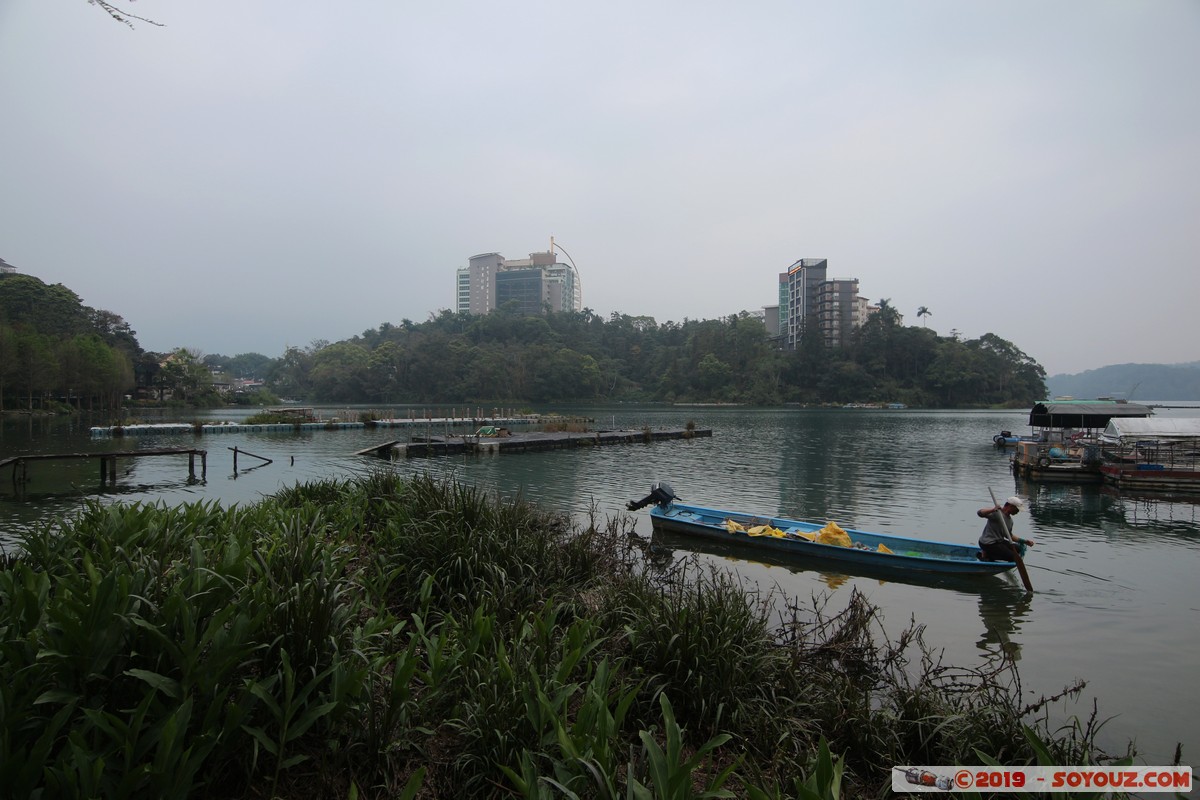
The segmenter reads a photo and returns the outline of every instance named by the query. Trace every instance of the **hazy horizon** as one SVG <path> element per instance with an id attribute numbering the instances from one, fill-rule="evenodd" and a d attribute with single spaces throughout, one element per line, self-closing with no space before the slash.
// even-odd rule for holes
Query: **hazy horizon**
<path id="1" fill-rule="evenodd" d="M 1185 88 L 1200 69 L 1200 4 L 1186 0 L 1138 4 L 1110 0 L 966 5 L 956 2 L 723 5 L 713 2 L 579 6 L 543 2 L 445 7 L 362 0 L 350 13 L 267 0 L 233 10 L 184 0 L 117 4 L 163 25 L 122 26 L 85 0 L 7 0 L 0 8 L 0 146 L 7 155 L 0 204 L 0 255 L 22 273 L 70 287 L 88 305 L 122 315 L 146 349 L 270 354 L 453 308 L 456 270 L 473 254 L 493 251 L 516 259 L 560 241 L 580 271 L 584 305 L 606 318 L 614 312 L 672 321 L 718 318 L 776 303 L 777 275 L 800 257 L 828 258 L 830 278 L 858 278 L 863 297 L 889 300 L 911 326 L 924 305 L 929 329 L 970 339 L 991 332 L 1015 344 L 1053 375 L 1124 363 L 1183 363 L 1196 360 L 1200 189 L 1200 95 Z"/>

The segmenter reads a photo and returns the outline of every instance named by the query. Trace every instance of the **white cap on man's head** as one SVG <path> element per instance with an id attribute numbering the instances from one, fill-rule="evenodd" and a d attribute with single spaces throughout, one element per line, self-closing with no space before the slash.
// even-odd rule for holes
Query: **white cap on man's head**
<path id="1" fill-rule="evenodd" d="M 1009 497 L 1005 502 L 1006 505 L 1011 505 L 1020 510 L 1024 510 L 1026 506 L 1026 501 L 1020 497 L 1015 495 Z"/>

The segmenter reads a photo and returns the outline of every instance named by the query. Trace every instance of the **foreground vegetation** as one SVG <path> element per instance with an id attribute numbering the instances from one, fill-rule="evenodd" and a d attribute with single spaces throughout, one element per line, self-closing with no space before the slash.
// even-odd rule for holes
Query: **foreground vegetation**
<path id="1" fill-rule="evenodd" d="M 1050 731 L 1038 708 L 1022 707 L 1018 675 L 1011 663 L 971 671 L 942 665 L 925 650 L 917 627 L 890 641 L 880 636 L 874 610 L 857 594 L 839 613 L 792 607 L 780 617 L 729 577 L 658 561 L 615 524 L 582 528 L 523 503 L 498 501 L 459 485 L 377 476 L 301 485 L 251 507 L 88 506 L 78 519 L 28 535 L 25 554 L 0 570 L 0 786 L 11 797 L 567 797 L 626 798 L 884 796 L 893 764 L 981 763 L 979 752 L 1005 763 L 1095 763 L 1095 720 Z"/>

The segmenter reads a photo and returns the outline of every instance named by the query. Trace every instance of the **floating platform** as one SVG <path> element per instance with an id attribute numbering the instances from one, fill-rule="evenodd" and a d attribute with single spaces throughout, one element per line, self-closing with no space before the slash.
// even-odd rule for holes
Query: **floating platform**
<path id="1" fill-rule="evenodd" d="M 427 429 L 446 429 L 457 427 L 476 429 L 485 425 L 508 427 L 520 425 L 546 424 L 547 419 L 538 417 L 484 418 L 441 417 L 437 418 L 412 418 L 382 419 L 367 421 L 336 421 L 288 422 L 253 424 L 222 422 L 204 424 L 196 423 L 157 423 L 91 427 L 90 432 L 91 438 L 149 435 L 174 435 L 191 433 L 197 435 L 230 433 L 287 432 L 376 428 Z"/>
<path id="2" fill-rule="evenodd" d="M 259 424 L 222 423 L 202 424 L 174 423 L 140 424 L 122 426 L 94 427 L 90 428 L 91 438 L 99 438 L 129 436 L 193 434 L 197 435 L 227 433 L 266 432 L 292 432 L 306 430 L 319 430 L 360 429 L 366 427 L 364 422 L 313 422 L 311 423 L 281 423 Z"/>
<path id="3" fill-rule="evenodd" d="M 497 454 L 622 444 L 648 443 L 658 441 L 704 438 L 712 438 L 712 429 L 669 428 L 671 429 L 611 430 L 580 432 L 527 432 L 495 437 L 486 437 L 473 435 L 412 437 L 412 442 L 392 441 L 358 451 L 355 455 L 370 455 L 390 459 L 469 453 L 480 454 Z"/>

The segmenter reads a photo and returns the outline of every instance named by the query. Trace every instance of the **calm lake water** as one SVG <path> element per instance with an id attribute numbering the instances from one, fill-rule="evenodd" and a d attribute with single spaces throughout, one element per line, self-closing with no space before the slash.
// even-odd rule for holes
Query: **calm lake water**
<path id="1" fill-rule="evenodd" d="M 1200 698 L 1193 678 L 1200 656 L 1200 497 L 1190 501 L 1118 494 L 1101 487 L 1022 483 L 1010 474 L 1007 453 L 992 446 L 991 437 L 1000 430 L 1027 431 L 1027 413 L 901 410 L 617 407 L 549 410 L 588 415 L 602 428 L 680 427 L 690 421 L 713 431 L 713 438 L 497 456 L 415 459 L 390 465 L 404 474 L 428 472 L 582 516 L 593 508 L 604 517 L 623 514 L 625 501 L 642 497 L 655 479 L 669 481 L 683 500 L 720 508 L 824 521 L 856 528 L 949 541 L 974 542 L 983 526 L 975 510 L 990 505 L 989 488 L 1001 499 L 1017 491 L 1030 499 L 1029 511 L 1016 517 L 1016 532 L 1037 542 L 1026 558 L 1036 592 L 1028 601 L 1015 576 L 939 586 L 922 586 L 763 564 L 723 554 L 701 554 L 701 558 L 737 572 L 747 583 L 810 606 L 812 596 L 829 595 L 829 609 L 841 608 L 855 586 L 883 611 L 886 629 L 898 634 L 912 617 L 927 626 L 926 641 L 945 651 L 945 662 L 975 667 L 1005 651 L 1016 656 L 1028 701 L 1056 693 L 1079 677 L 1089 683 L 1079 704 L 1058 704 L 1055 714 L 1088 716 L 1094 697 L 1108 722 L 1101 740 L 1112 751 L 1134 738 L 1146 764 L 1169 764 L 1177 741 L 1184 743 L 1184 763 L 1198 765 Z M 0 476 L 0 544 L 10 546 L 23 528 L 72 513 L 83 500 L 249 503 L 293 483 L 361 473 L 388 463 L 353 453 L 407 435 L 403 430 L 362 430 L 91 439 L 87 420 L 7 418 L 0 425 L 0 458 L 22 453 L 83 452 L 194 446 L 208 450 L 207 481 L 189 484 L 186 457 L 176 455 L 120 462 L 116 489 L 100 494 L 96 462 L 35 463 L 26 495 L 15 497 L 7 469 Z M 188 412 L 186 420 L 238 420 L 246 411 Z M 232 447 L 274 460 L 268 465 L 242 454 L 234 474 Z M 637 533 L 652 536 L 646 510 L 634 516 Z M 1200 408 L 1158 411 L 1161 416 L 1200 416 Z"/>

